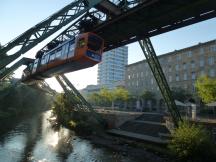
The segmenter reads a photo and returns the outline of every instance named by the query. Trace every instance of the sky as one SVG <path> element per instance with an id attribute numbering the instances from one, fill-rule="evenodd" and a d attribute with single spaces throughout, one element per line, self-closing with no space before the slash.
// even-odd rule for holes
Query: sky
<path id="1" fill-rule="evenodd" d="M 11 0 L 1 0 L 0 7 L 0 43 L 3 45 L 10 41 L 24 32 L 41 21 L 45 19 L 68 4 L 72 2 L 72 0 Z M 200 42 L 205 42 L 211 40 L 216 39 L 216 18 L 182 28 L 166 33 L 156 36 L 152 37 L 151 40 L 156 51 L 157 55 L 159 55 L 176 50 L 197 44 Z M 66 74 L 66 75 L 74 85 L 77 89 L 81 89 L 91 84 L 97 84 L 97 65 L 94 67 L 70 73 Z M 128 60 L 129 64 L 145 59 L 144 58 L 143 54 L 137 42 L 128 45 L 129 49 Z M 34 57 L 35 53 L 40 49 L 54 37 L 59 33 L 53 35 L 49 38 L 38 45 L 22 56 L 26 57 Z M 50 86 L 58 91 L 62 90 L 61 88 L 55 79 L 46 79 Z M 15 77 L 20 77 L 24 66 L 15 72 Z"/>

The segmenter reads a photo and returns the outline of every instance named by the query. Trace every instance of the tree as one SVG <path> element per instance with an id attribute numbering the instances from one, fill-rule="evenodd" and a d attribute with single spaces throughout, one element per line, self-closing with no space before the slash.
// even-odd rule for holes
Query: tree
<path id="1" fill-rule="evenodd" d="M 190 99 L 191 97 L 192 99 L 192 94 L 191 94 L 185 90 L 181 88 L 172 88 L 172 91 L 171 89 L 174 99 L 181 101 L 182 102 L 183 102 Z"/>
<path id="2" fill-rule="evenodd" d="M 153 92 L 146 90 L 141 94 L 140 98 L 141 97 L 144 101 L 145 99 L 144 103 L 145 105 L 149 103 L 147 102 L 150 101 L 150 102 L 149 105 L 150 103 L 149 107 L 151 111 L 152 105 L 152 101 L 156 100 L 155 99 L 155 94 Z"/>
<path id="3" fill-rule="evenodd" d="M 216 79 L 212 79 L 206 76 L 201 76 L 203 77 L 199 77 L 196 82 L 195 85 L 196 86 L 199 97 L 201 98 L 203 102 L 207 103 L 211 102 L 216 101 Z"/>
<path id="4" fill-rule="evenodd" d="M 99 93 L 95 93 L 97 92 L 90 94 L 88 97 L 88 102 L 89 102 L 94 105 L 100 105 L 101 103 L 101 95 L 100 97 Z"/>
<path id="5" fill-rule="evenodd" d="M 143 99 L 148 100 L 154 100 L 155 96 L 156 95 L 152 92 L 147 90 L 143 92 L 141 96 Z"/>
<path id="6" fill-rule="evenodd" d="M 99 94 L 101 97 L 102 103 L 106 106 L 110 105 L 113 99 L 113 96 L 111 91 L 106 88 L 102 88 L 99 93 Z"/>
<path id="7" fill-rule="evenodd" d="M 180 123 L 178 128 L 175 129 L 172 133 L 172 139 L 169 144 L 168 146 L 171 152 L 172 153 L 173 153 L 177 160 L 181 161 L 200 162 L 204 162 L 202 161 L 209 162 L 213 162 L 216 160 L 215 151 L 215 147 L 211 138 L 209 134 L 203 127 L 195 125 L 196 124 L 191 124 L 188 122 L 184 122 Z"/>
<path id="8" fill-rule="evenodd" d="M 127 101 L 129 97 L 129 93 L 126 89 L 119 87 L 115 89 L 112 91 L 112 108 L 114 106 L 114 102 L 119 101 L 120 102 L 124 102 L 125 103 L 124 107 L 126 107 L 126 101 Z"/>

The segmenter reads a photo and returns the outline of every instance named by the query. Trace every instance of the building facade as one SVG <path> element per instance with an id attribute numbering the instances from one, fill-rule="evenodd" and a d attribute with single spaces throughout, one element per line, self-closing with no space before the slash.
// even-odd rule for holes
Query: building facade
<path id="1" fill-rule="evenodd" d="M 106 87 L 111 89 L 115 87 L 115 82 L 123 81 L 125 78 L 125 67 L 128 63 L 128 48 L 127 46 L 123 46 L 109 51 L 104 53 L 103 52 L 102 61 L 98 66 L 98 85 L 102 85 Z"/>
<path id="2" fill-rule="evenodd" d="M 210 77 L 216 77 L 216 39 L 211 41 L 197 44 L 197 45 L 186 48 L 179 50 L 174 51 L 163 55 L 158 56 L 158 58 L 170 88 L 181 88 L 192 94 L 196 94 L 195 82 L 198 77 L 202 75 L 206 75 Z M 126 66 L 126 70 L 125 81 L 126 87 L 132 95 L 141 95 L 145 91 L 150 91 L 155 94 L 158 101 L 162 99 L 161 93 L 147 62 L 144 60 L 139 62 L 132 64 Z"/>

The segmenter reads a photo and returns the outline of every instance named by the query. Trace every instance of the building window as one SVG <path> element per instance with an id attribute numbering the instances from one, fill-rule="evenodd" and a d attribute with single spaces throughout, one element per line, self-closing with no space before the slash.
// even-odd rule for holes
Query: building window
<path id="1" fill-rule="evenodd" d="M 187 54 L 187 57 L 192 57 L 192 51 L 189 51 L 185 54 Z"/>
<path id="2" fill-rule="evenodd" d="M 214 69 L 210 69 L 209 74 L 210 77 L 215 77 L 215 70 Z"/>
<path id="3" fill-rule="evenodd" d="M 155 83 L 154 82 L 152 77 L 151 80 L 151 84 Z"/>
<path id="4" fill-rule="evenodd" d="M 139 78 L 139 73 L 137 73 L 137 78 Z"/>
<path id="5" fill-rule="evenodd" d="M 176 56 L 176 60 L 179 61 L 181 60 L 181 55 L 180 54 Z"/>
<path id="6" fill-rule="evenodd" d="M 176 71 L 179 71 L 179 66 L 178 63 L 175 67 Z"/>
<path id="7" fill-rule="evenodd" d="M 176 74 L 176 81 L 177 81 L 181 80 L 179 78 L 179 76 L 180 75 Z"/>
<path id="8" fill-rule="evenodd" d="M 191 75 L 191 79 L 194 80 L 196 79 L 196 75 L 195 72 L 192 72 Z"/>
<path id="9" fill-rule="evenodd" d="M 214 57 L 212 56 L 210 57 L 208 57 L 208 63 L 209 65 L 213 65 L 214 63 Z"/>
<path id="10" fill-rule="evenodd" d="M 128 77 L 129 81 L 131 78 L 131 76 L 129 74 Z"/>
<path id="11" fill-rule="evenodd" d="M 169 76 L 169 82 L 172 82 L 172 76 Z"/>
<path id="12" fill-rule="evenodd" d="M 204 54 L 204 48 L 200 48 L 199 54 L 201 55 Z"/>
<path id="13" fill-rule="evenodd" d="M 191 68 L 195 68 L 195 62 L 193 61 L 191 61 Z"/>
<path id="14" fill-rule="evenodd" d="M 136 84 L 137 88 L 139 85 L 139 81 L 137 81 Z"/>
<path id="15" fill-rule="evenodd" d="M 187 68 L 187 63 L 183 63 L 183 69 L 186 70 Z"/>
<path id="16" fill-rule="evenodd" d="M 203 70 L 201 70 L 200 73 L 201 76 L 204 76 L 205 75 L 205 71 Z"/>
<path id="17" fill-rule="evenodd" d="M 169 65 L 168 70 L 170 72 L 172 72 L 171 65 Z"/>
<path id="18" fill-rule="evenodd" d="M 187 81 L 187 73 L 184 73 L 183 77 L 185 81 L 186 79 Z"/>
<path id="19" fill-rule="evenodd" d="M 216 45 L 211 45 L 210 48 L 211 53 L 212 52 L 216 52 Z"/>
<path id="20" fill-rule="evenodd" d="M 143 77 L 143 72 L 141 72 L 141 77 Z"/>
<path id="21" fill-rule="evenodd" d="M 203 67 L 204 65 L 204 58 L 200 58 L 200 67 Z"/>
<path id="22" fill-rule="evenodd" d="M 172 57 L 170 55 L 168 58 L 168 62 L 171 62 L 172 61 Z"/>
<path id="23" fill-rule="evenodd" d="M 195 84 L 194 82 L 192 85 L 192 92 L 195 92 L 196 91 Z"/>

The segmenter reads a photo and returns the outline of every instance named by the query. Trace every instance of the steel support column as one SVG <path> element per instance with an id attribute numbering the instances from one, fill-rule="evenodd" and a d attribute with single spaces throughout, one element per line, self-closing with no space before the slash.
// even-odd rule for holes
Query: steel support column
<path id="1" fill-rule="evenodd" d="M 166 79 L 160 64 L 158 60 L 152 44 L 149 38 L 145 38 L 145 39 L 139 41 L 140 46 L 144 54 L 152 72 L 159 87 L 162 95 L 166 103 L 171 116 L 174 124 L 177 128 L 179 120 L 180 121 L 182 121 L 181 116 L 174 101 L 172 94 Z"/>
<path id="2" fill-rule="evenodd" d="M 67 100 L 68 98 L 73 105 L 74 105 L 74 102 L 77 106 L 76 107 L 77 111 L 85 111 L 89 112 L 91 116 L 95 117 L 100 123 L 103 127 L 107 125 L 106 121 L 99 115 L 101 114 L 96 113 L 93 108 L 85 99 L 73 85 L 69 80 L 63 73 L 62 75 L 56 76 L 56 78 L 59 83 L 63 89 L 66 94 L 67 98 Z"/>

